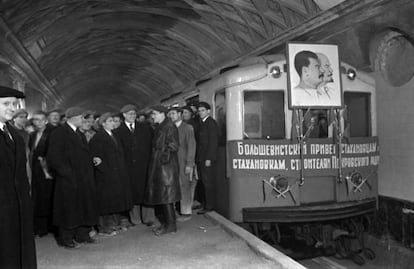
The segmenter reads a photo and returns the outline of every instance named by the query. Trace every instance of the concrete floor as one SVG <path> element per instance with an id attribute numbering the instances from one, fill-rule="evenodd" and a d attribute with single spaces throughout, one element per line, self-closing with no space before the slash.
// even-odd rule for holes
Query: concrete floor
<path id="1" fill-rule="evenodd" d="M 78 249 L 71 250 L 58 247 L 52 235 L 36 239 L 38 262 L 39 269 L 45 268 L 49 269 L 70 268 L 76 269 L 85 268 L 89 269 L 98 268 L 194 268 L 277 268 L 273 262 L 257 255 L 241 240 L 228 234 L 220 227 L 203 216 L 196 215 L 189 221 L 178 224 L 178 233 L 161 237 L 154 236 L 150 228 L 140 225 L 136 226 L 125 232 L 113 237 L 96 236 L 97 243 L 83 245 Z"/>

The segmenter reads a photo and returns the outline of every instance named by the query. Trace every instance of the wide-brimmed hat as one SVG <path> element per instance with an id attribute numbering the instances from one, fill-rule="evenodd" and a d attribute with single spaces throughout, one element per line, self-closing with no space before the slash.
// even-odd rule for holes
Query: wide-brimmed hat
<path id="1" fill-rule="evenodd" d="M 8 97 L 25 98 L 25 97 L 24 93 L 15 89 L 4 86 L 0 86 L 0 98 Z"/>

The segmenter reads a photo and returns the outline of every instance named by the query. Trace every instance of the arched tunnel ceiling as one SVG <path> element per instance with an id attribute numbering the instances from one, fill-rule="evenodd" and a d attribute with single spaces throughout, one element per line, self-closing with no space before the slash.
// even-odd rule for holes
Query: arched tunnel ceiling
<path id="1" fill-rule="evenodd" d="M 239 0 L 235 1 L 217 0 L 98 0 L 93 1 L 57 0 L 2 0 L 0 5 L 1 17 L 32 58 L 63 101 L 62 106 L 80 105 L 100 111 L 117 109 L 123 104 L 133 102 L 143 107 L 171 94 L 191 88 L 197 80 L 201 79 L 212 70 L 249 51 L 269 40 L 299 25 L 341 1 L 293 0 Z"/>

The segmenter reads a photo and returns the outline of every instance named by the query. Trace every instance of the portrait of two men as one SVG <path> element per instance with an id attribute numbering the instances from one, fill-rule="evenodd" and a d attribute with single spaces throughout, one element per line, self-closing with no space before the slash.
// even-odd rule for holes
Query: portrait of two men
<path id="1" fill-rule="evenodd" d="M 287 43 L 289 78 L 288 76 L 289 93 L 289 108 L 338 108 L 342 106 L 342 93 L 340 77 L 338 49 L 338 45 L 322 44 L 313 44 Z"/>

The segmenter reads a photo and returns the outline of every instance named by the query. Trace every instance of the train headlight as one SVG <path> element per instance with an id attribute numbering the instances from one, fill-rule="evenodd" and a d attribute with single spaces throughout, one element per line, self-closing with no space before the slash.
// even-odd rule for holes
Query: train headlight
<path id="1" fill-rule="evenodd" d="M 274 66 L 270 69 L 270 73 L 273 78 L 280 78 L 282 72 L 281 71 L 280 67 L 278 66 Z"/>
<path id="2" fill-rule="evenodd" d="M 356 78 L 356 71 L 354 69 L 350 68 L 347 70 L 347 75 L 348 79 L 353 80 Z"/>

